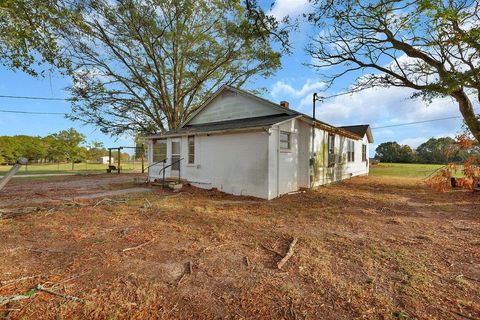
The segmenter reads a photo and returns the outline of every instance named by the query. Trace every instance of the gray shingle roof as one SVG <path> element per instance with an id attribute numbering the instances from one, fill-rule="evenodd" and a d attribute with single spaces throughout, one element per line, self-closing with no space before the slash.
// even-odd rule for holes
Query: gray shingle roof
<path id="1" fill-rule="evenodd" d="M 218 122 L 214 122 L 199 124 L 186 125 L 183 127 L 176 129 L 172 130 L 160 135 L 163 136 L 180 135 L 200 133 L 213 132 L 228 130 L 233 130 L 237 129 L 261 127 L 268 127 L 274 124 L 298 117 L 298 115 L 277 114 L 277 115 L 264 116 L 260 117 L 237 119 Z"/>
<path id="2" fill-rule="evenodd" d="M 353 133 L 361 137 L 364 137 L 366 133 L 370 142 L 373 143 L 373 137 L 369 125 L 352 125 L 350 126 L 342 126 L 338 127 L 348 131 Z"/>

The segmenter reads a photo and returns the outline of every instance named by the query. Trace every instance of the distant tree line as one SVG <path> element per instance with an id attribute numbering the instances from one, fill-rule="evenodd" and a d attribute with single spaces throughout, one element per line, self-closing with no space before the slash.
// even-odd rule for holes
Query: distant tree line
<path id="1" fill-rule="evenodd" d="M 12 164 L 16 162 L 18 158 L 23 157 L 27 158 L 30 163 L 52 163 L 69 162 L 73 164 L 87 160 L 94 161 L 103 156 L 108 155 L 108 151 L 104 146 L 102 142 L 97 141 L 93 141 L 87 144 L 85 136 L 71 127 L 70 129 L 57 132 L 44 137 L 36 136 L 19 135 L 13 136 L 0 136 L 0 164 Z M 126 153 L 122 153 L 123 160 L 128 160 L 129 155 Z"/>
<path id="2" fill-rule="evenodd" d="M 455 139 L 448 137 L 442 137 L 440 138 L 431 138 L 417 147 L 414 151 L 409 145 L 401 145 L 395 141 L 382 143 L 376 148 L 375 159 L 384 162 L 407 163 L 443 164 L 454 162 L 464 162 L 469 156 L 474 155 L 480 156 L 480 148 L 477 146 L 466 150 L 459 147 Z"/>

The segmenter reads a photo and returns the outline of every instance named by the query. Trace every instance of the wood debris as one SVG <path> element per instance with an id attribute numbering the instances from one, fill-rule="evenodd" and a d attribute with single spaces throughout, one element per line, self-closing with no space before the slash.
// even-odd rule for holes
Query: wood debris
<path id="1" fill-rule="evenodd" d="M 2 297 L 0 295 L 0 306 L 3 306 L 11 302 L 17 301 L 19 300 L 28 299 L 34 296 L 36 294 L 34 293 L 30 294 L 21 295 L 23 294 L 17 295 L 6 296 Z"/>
<path id="2" fill-rule="evenodd" d="M 282 268 L 289 259 L 293 256 L 294 252 L 294 247 L 296 244 L 298 240 L 299 239 L 295 237 L 290 244 L 289 248 L 285 256 L 279 261 L 277 265 L 278 269 L 282 269 Z"/>
<path id="3" fill-rule="evenodd" d="M 36 290 L 44 292 L 61 297 L 65 299 L 71 300 L 77 302 L 83 303 L 84 301 L 84 300 L 78 297 L 60 293 L 51 289 L 52 288 L 47 288 L 40 284 L 39 283 L 36 287 Z"/>
<path id="4" fill-rule="evenodd" d="M 245 256 L 245 262 L 248 268 L 250 266 L 250 262 L 248 256 Z"/>
<path id="5" fill-rule="evenodd" d="M 124 199 L 118 200 L 113 199 L 109 198 L 104 198 L 96 203 L 93 207 L 98 207 L 96 206 L 107 204 L 105 205 L 120 204 L 127 204 L 127 200 Z"/>
<path id="6" fill-rule="evenodd" d="M 155 238 L 152 238 L 152 239 L 148 241 L 134 247 L 131 247 L 123 249 L 122 252 L 125 252 L 138 249 L 143 247 L 155 241 Z"/>
<path id="7" fill-rule="evenodd" d="M 276 254 L 279 256 L 284 256 L 279 252 L 262 244 L 261 247 L 266 250 Z"/>

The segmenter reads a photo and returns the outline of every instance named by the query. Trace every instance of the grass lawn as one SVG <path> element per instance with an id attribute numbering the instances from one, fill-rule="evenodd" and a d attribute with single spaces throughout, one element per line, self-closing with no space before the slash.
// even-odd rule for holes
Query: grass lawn
<path id="1" fill-rule="evenodd" d="M 50 174 L 81 173 L 86 173 L 105 172 L 109 164 L 85 163 L 76 163 L 73 171 L 71 167 L 71 163 L 61 163 L 59 164 L 30 164 L 21 168 L 17 175 L 46 174 Z M 141 162 L 128 162 L 126 163 L 122 163 L 121 166 L 122 170 L 129 172 L 141 172 Z M 0 165 L 0 176 L 9 170 L 10 170 L 11 166 Z M 144 166 L 147 166 L 146 162 Z"/>
<path id="2" fill-rule="evenodd" d="M 418 178 L 422 179 L 426 178 L 439 169 L 446 166 L 441 164 L 416 164 L 394 163 L 382 163 L 370 166 L 370 175 L 377 176 L 390 176 L 399 177 Z M 460 169 L 457 175 L 461 176 Z"/>

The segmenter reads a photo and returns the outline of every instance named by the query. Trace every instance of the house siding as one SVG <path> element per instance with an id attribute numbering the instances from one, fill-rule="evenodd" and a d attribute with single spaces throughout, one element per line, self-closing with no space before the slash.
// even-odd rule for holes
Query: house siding
<path id="1" fill-rule="evenodd" d="M 311 186 L 316 186 L 331 183 L 350 178 L 354 176 L 363 175 L 367 175 L 369 172 L 368 160 L 369 144 L 366 135 L 360 140 L 354 140 L 354 162 L 348 162 L 347 155 L 347 149 L 349 138 L 336 134 L 334 147 L 336 156 L 341 156 L 341 160 L 332 167 L 328 167 L 328 132 L 320 129 L 315 129 L 315 144 L 314 164 L 310 169 L 310 176 Z M 365 144 L 367 149 L 367 161 L 362 161 L 362 145 Z"/>
<path id="2" fill-rule="evenodd" d="M 224 192 L 236 195 L 249 195 L 268 199 L 268 134 L 264 131 L 203 135 L 195 135 L 195 164 L 188 164 L 188 138 L 184 136 L 180 138 L 181 157 L 185 159 L 181 163 L 181 176 L 195 186 L 208 189 L 215 188 Z M 151 167 L 150 179 L 160 179 L 159 171 L 163 165 Z M 167 138 L 167 156 L 171 157 L 171 138 Z M 169 167 L 166 171 L 167 178 L 173 175 Z"/>
<path id="3" fill-rule="evenodd" d="M 225 91 L 212 100 L 200 113 L 190 120 L 189 124 L 198 124 L 230 120 L 257 117 L 280 114 L 280 111 L 274 109 L 270 106 L 252 99 L 228 90 Z"/>

